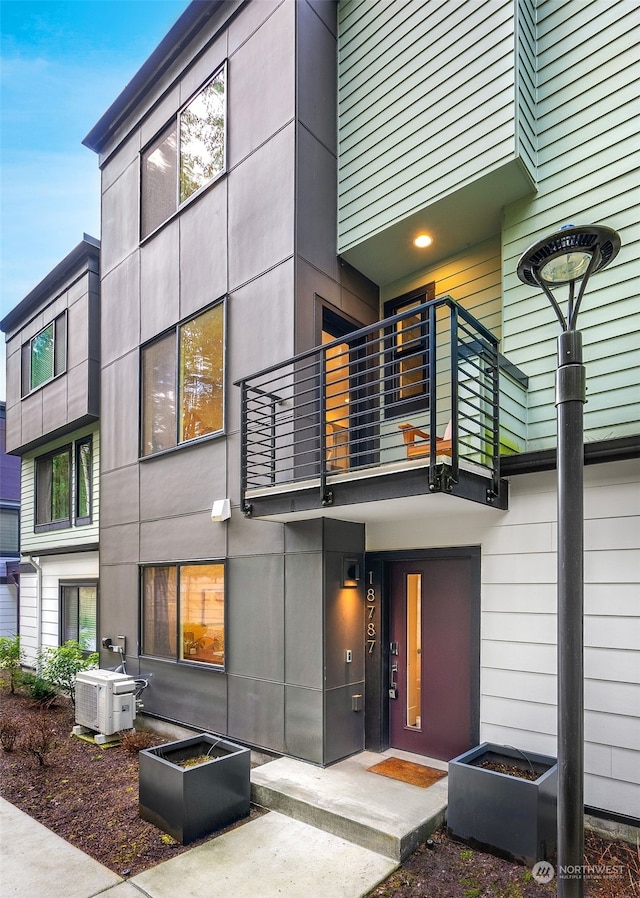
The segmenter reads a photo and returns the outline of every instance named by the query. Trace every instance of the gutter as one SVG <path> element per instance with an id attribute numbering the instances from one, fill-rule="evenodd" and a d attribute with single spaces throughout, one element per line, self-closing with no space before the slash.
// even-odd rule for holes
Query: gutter
<path id="1" fill-rule="evenodd" d="M 42 611 L 41 607 L 42 595 L 42 568 L 34 559 L 32 555 L 29 554 L 25 556 L 31 565 L 35 568 L 37 573 L 36 590 L 36 671 L 39 676 L 41 669 L 42 635 Z"/>

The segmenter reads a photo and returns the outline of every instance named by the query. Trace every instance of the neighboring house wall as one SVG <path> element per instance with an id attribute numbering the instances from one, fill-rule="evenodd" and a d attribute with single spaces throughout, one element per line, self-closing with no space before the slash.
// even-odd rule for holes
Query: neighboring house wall
<path id="1" fill-rule="evenodd" d="M 556 474 L 552 472 L 513 478 L 508 513 L 482 509 L 461 513 L 426 515 L 419 521 L 368 524 L 367 551 L 480 544 L 482 553 L 481 739 L 556 755 Z M 640 685 L 640 619 L 636 602 L 640 585 L 640 493 L 637 462 L 631 461 L 589 467 L 585 468 L 585 803 L 636 817 L 640 800 Z"/>
<path id="2" fill-rule="evenodd" d="M 6 454 L 5 449 L 5 403 L 0 401 L 0 636 L 15 636 L 18 631 L 18 599 L 19 589 L 17 575 L 17 560 L 19 556 L 20 475 L 20 460 Z"/>
<path id="3" fill-rule="evenodd" d="M 544 449 L 555 444 L 554 369 L 558 321 L 543 293 L 522 285 L 516 275 L 517 260 L 526 247 L 565 223 L 610 225 L 620 233 L 623 244 L 615 264 L 590 281 L 577 324 L 583 333 L 588 399 L 585 409 L 585 442 L 638 434 L 640 417 L 640 310 L 637 262 L 640 252 L 640 202 L 637 173 L 640 162 L 640 116 L 638 112 L 638 72 L 634 44 L 640 43 L 640 23 L 635 9 L 628 3 L 604 4 L 596 18 L 575 29 L 572 3 L 540 2 L 537 10 L 538 72 L 537 110 L 539 125 L 538 188 L 536 195 L 505 208 L 504 230 L 504 317 L 503 352 L 530 376 L 529 405 L 529 449 Z"/>

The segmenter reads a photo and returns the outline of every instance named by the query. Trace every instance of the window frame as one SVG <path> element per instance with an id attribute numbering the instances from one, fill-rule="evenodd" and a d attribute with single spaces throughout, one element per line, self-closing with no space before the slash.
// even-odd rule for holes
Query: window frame
<path id="1" fill-rule="evenodd" d="M 21 398 L 23 399 L 33 394 L 67 372 L 67 314 L 65 310 L 53 318 L 26 342 L 21 345 Z M 49 327 L 53 327 L 52 374 L 32 387 L 33 357 L 33 349 L 34 343 Z"/>
<path id="2" fill-rule="evenodd" d="M 186 205 L 199 196 L 226 174 L 228 157 L 228 62 L 226 58 L 206 80 L 190 96 L 175 113 L 154 135 L 140 151 L 139 156 L 139 239 L 141 244 L 151 237 L 169 221 L 173 219 Z M 224 88 L 224 100 L 223 104 L 224 130 L 222 141 L 222 167 L 199 187 L 182 200 L 181 195 L 181 117 L 201 94 L 221 75 Z M 145 156 L 153 146 L 156 150 L 174 128 L 176 136 L 175 179 L 172 211 L 160 221 L 152 226 L 145 232 L 144 196 L 145 192 Z"/>
<path id="3" fill-rule="evenodd" d="M 3 538 L 0 541 L 0 558 L 5 559 L 19 558 L 20 554 L 20 539 L 21 533 L 20 508 L 0 501 L 0 534 Z M 14 534 L 15 530 L 15 542 L 13 542 Z M 9 539 L 12 540 L 10 544 Z"/>
<path id="4" fill-rule="evenodd" d="M 421 364 L 424 374 L 419 394 L 405 398 L 401 396 L 402 385 L 401 380 L 402 374 L 400 367 L 403 360 L 416 354 L 415 345 L 403 350 L 398 342 L 398 336 L 395 328 L 386 328 L 385 367 L 385 381 L 390 387 L 385 390 L 384 415 L 385 419 L 395 419 L 418 413 L 423 413 L 429 410 L 430 392 L 428 355 L 431 343 L 428 317 L 421 313 L 418 324 L 414 327 L 420 327 L 421 335 L 411 342 L 418 343 L 417 351 L 422 360 Z M 384 307 L 384 319 L 390 318 L 403 312 L 405 307 L 413 305 L 417 300 L 419 305 L 435 300 L 435 280 L 385 302 Z M 409 329 L 405 322 L 405 329 Z"/>
<path id="5" fill-rule="evenodd" d="M 139 612 L 140 656 L 171 664 L 184 665 L 194 668 L 224 672 L 226 668 L 227 625 L 228 615 L 227 565 L 226 559 L 214 559 L 183 561 L 178 562 L 172 561 L 142 564 L 139 570 Z M 183 656 L 182 625 L 181 570 L 188 567 L 206 566 L 222 566 L 223 576 L 223 618 L 222 625 L 223 639 L 222 662 L 218 663 L 193 659 Z M 175 628 L 173 635 L 175 639 L 175 651 L 172 656 L 146 651 L 145 640 L 145 607 L 144 603 L 145 571 L 161 568 L 173 569 L 175 573 L 175 591 L 176 595 Z"/>
<path id="6" fill-rule="evenodd" d="M 68 638 L 72 638 L 80 644 L 80 613 L 79 600 L 81 588 L 95 588 L 95 619 L 96 623 L 95 634 L 95 649 L 83 649 L 83 654 L 86 658 L 90 654 L 99 650 L 98 636 L 99 628 L 99 582 L 97 578 L 81 578 L 70 580 L 58 580 L 59 606 L 59 645 L 64 645 Z M 78 620 L 76 637 L 68 637 L 66 631 L 66 605 L 64 593 L 65 589 L 77 589 L 77 600 L 78 606 L 77 618 Z"/>
<path id="7" fill-rule="evenodd" d="M 203 441 L 219 437 L 225 434 L 227 385 L 226 381 L 227 345 L 227 304 L 225 295 L 204 308 L 173 326 L 140 346 L 139 359 L 139 460 L 143 461 L 183 449 Z M 180 440 L 182 413 L 182 402 L 180 378 L 181 355 L 180 350 L 180 342 L 181 329 L 220 306 L 222 307 L 222 349 L 221 372 L 222 393 L 221 402 L 221 420 L 220 427 L 214 431 L 187 439 Z M 146 439 L 145 432 L 145 352 L 173 334 L 174 340 L 174 387 L 175 395 L 174 440 L 172 444 L 153 451 L 146 451 L 145 446 Z"/>
<path id="8" fill-rule="evenodd" d="M 73 474 L 74 490 L 74 522 L 75 526 L 84 526 L 92 523 L 93 519 L 93 470 L 94 466 L 93 451 L 93 437 L 91 434 L 75 441 L 74 448 L 74 464 L 75 466 Z M 80 492 L 80 475 L 81 471 L 80 454 L 83 446 L 89 446 L 89 476 L 87 488 L 87 499 L 88 515 L 81 515 L 79 506 Z"/>
<path id="9" fill-rule="evenodd" d="M 73 457 L 72 450 L 73 444 L 69 443 L 35 458 L 34 463 L 34 532 L 38 533 L 70 528 L 72 524 L 72 517 Z M 53 458 L 67 454 L 68 488 L 67 517 L 54 520 L 51 519 L 53 514 Z M 52 466 L 51 477 L 51 494 L 49 498 L 49 520 L 42 522 L 38 520 L 40 501 L 40 478 L 38 470 L 40 466 L 50 462 Z"/>

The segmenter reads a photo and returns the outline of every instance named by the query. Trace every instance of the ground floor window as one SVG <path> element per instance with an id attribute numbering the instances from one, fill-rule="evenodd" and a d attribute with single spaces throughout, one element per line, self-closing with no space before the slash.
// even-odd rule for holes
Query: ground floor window
<path id="1" fill-rule="evenodd" d="M 83 651 L 88 653 L 97 651 L 97 608 L 98 586 L 97 581 L 60 583 L 61 623 L 60 643 L 63 644 L 70 640 L 77 641 Z"/>
<path id="2" fill-rule="evenodd" d="M 142 650 L 145 654 L 170 660 L 187 661 L 224 666 L 224 591 L 225 571 L 223 562 L 158 565 L 144 567 L 142 571 Z"/>

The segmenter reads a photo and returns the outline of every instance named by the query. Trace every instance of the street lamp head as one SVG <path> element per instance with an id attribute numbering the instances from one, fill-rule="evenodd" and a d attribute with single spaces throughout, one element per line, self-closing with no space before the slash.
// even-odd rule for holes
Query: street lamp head
<path id="1" fill-rule="evenodd" d="M 542 288 L 554 307 L 564 329 L 574 328 L 580 303 L 589 277 L 607 266 L 616 257 L 621 245 L 620 237 L 616 231 L 606 226 L 576 226 L 568 223 L 549 236 L 537 241 L 528 248 L 519 259 L 517 273 L 520 280 L 527 285 Z M 549 287 L 568 284 L 570 288 L 569 313 L 566 321 Z M 581 281 L 577 300 L 574 305 L 573 295 L 575 283 Z"/>

